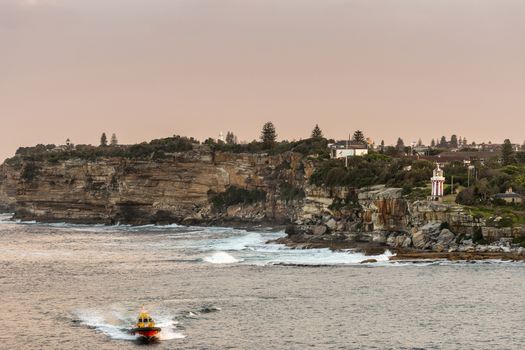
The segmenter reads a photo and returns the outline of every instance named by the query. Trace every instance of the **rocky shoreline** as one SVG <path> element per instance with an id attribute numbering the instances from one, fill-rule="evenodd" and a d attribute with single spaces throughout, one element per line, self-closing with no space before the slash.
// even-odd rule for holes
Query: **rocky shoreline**
<path id="1" fill-rule="evenodd" d="M 413 200 L 404 195 L 402 188 L 390 188 L 383 185 L 360 188 L 315 186 L 309 181 L 315 169 L 315 161 L 298 153 L 288 152 L 278 155 L 224 153 L 202 148 L 190 152 L 174 153 L 161 160 L 136 160 L 121 158 L 102 158 L 95 160 L 70 159 L 59 162 L 29 161 L 17 158 L 0 166 L 0 209 L 15 212 L 15 219 L 42 222 L 65 222 L 79 224 L 125 224 L 134 225 L 157 224 L 162 225 L 171 224 L 238 227 L 250 230 L 256 227 L 286 228 L 287 236 L 278 242 L 297 248 L 359 249 L 365 252 L 376 252 L 387 249 L 398 252 L 399 259 L 406 255 L 408 260 L 418 254 L 424 259 L 433 257 L 466 258 L 473 252 L 489 258 L 496 254 L 505 259 L 516 259 L 525 253 L 525 227 L 498 227 L 498 217 L 488 222 L 484 217 L 474 216 L 466 207 L 427 200 Z"/>
<path id="2" fill-rule="evenodd" d="M 392 261 L 406 261 L 419 262 L 431 260 L 466 261 L 500 260 L 503 261 L 525 261 L 525 249 L 520 247 L 515 249 L 509 249 L 496 246 L 485 246 L 469 247 L 469 249 L 462 251 L 455 251 L 439 252 L 414 249 L 400 248 L 390 247 L 383 244 L 341 240 L 326 240 L 323 242 L 300 242 L 294 241 L 288 237 L 284 237 L 267 243 L 278 243 L 294 249 L 315 249 L 326 248 L 335 251 L 351 250 L 364 253 L 369 256 L 384 254 L 387 250 L 395 254 L 388 259 Z M 371 263 L 378 262 L 373 259 L 365 259 L 361 263 Z"/>

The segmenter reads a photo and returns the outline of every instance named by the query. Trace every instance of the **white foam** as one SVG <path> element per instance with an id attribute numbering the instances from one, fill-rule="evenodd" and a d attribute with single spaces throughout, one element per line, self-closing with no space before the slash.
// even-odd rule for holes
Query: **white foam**
<path id="1" fill-rule="evenodd" d="M 389 257 L 393 255 L 388 249 L 385 253 L 378 255 L 366 255 L 362 253 L 349 251 L 334 252 L 328 249 L 306 249 L 302 250 L 281 250 L 280 253 L 274 255 L 267 261 L 263 264 L 287 264 L 310 265 L 338 265 L 359 264 L 365 260 L 373 259 L 377 261 L 377 263 L 384 263 L 389 261 Z"/>
<path id="2" fill-rule="evenodd" d="M 225 252 L 219 251 L 221 252 L 217 252 L 210 256 L 204 258 L 203 260 L 206 262 L 214 264 L 227 264 L 236 263 L 240 261 L 240 260 Z"/>
<path id="3" fill-rule="evenodd" d="M 81 324 L 87 326 L 96 330 L 115 340 L 125 340 L 132 341 L 137 339 L 137 336 L 129 333 L 129 329 L 132 328 L 133 322 L 134 320 L 132 315 L 127 316 L 117 311 L 113 310 L 111 315 L 104 316 L 101 312 L 94 310 L 83 310 L 76 312 L 76 314 Z M 175 330 L 175 324 L 169 315 L 159 315 L 156 319 L 156 325 L 162 329 L 159 335 L 159 339 L 161 340 L 184 339 L 185 335 Z"/>
<path id="4" fill-rule="evenodd" d="M 223 239 L 219 239 L 211 241 L 208 246 L 203 247 L 203 251 L 204 250 L 235 251 L 246 250 L 244 249 L 253 248 L 259 245 L 264 244 L 265 241 L 260 233 L 253 232 L 239 236 L 231 236 Z"/>

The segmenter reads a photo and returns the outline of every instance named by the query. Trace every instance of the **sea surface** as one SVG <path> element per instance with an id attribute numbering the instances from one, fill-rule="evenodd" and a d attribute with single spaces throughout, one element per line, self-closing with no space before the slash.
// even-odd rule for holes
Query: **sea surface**
<path id="1" fill-rule="evenodd" d="M 367 256 L 353 251 L 333 252 L 324 249 L 296 250 L 265 242 L 285 235 L 262 226 L 249 231 L 222 227 L 146 226 L 142 227 L 52 224 L 10 221 L 10 215 L 0 215 L 0 277 L 1 313 L 5 326 L 0 335 L 0 349 L 366 349 L 525 349 L 525 263 L 496 262 L 458 263 L 438 261 L 414 264 L 388 261 L 391 252 L 376 256 Z M 127 332 L 143 305 L 162 327 L 161 340 L 152 344 L 143 344 Z M 364 259 L 375 258 L 378 263 L 360 264 Z"/>

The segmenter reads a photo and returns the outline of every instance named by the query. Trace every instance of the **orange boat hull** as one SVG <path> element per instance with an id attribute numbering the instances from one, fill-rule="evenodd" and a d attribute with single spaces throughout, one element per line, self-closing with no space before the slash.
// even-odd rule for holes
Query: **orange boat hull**
<path id="1" fill-rule="evenodd" d="M 132 332 L 146 338 L 152 338 L 157 336 L 160 332 L 160 328 L 136 328 L 138 329 L 133 329 Z"/>

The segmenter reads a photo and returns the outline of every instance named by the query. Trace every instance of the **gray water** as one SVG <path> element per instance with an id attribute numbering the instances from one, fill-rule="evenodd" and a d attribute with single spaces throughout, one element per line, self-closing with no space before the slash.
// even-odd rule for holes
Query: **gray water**
<path id="1" fill-rule="evenodd" d="M 418 264 L 388 262 L 389 252 L 375 257 L 379 263 L 362 265 L 363 255 L 351 251 L 335 253 L 325 250 L 294 250 L 264 242 L 284 235 L 264 228 L 250 232 L 228 228 L 170 227 L 87 226 L 58 224 L 10 223 L 4 215 L 0 220 L 0 284 L 2 315 L 7 327 L 0 334 L 1 349 L 197 349 L 523 349 L 525 342 L 525 264 L 504 262 L 464 263 L 435 262 Z M 162 339 L 157 343 L 145 346 L 126 332 L 143 304 L 162 327 Z"/>

